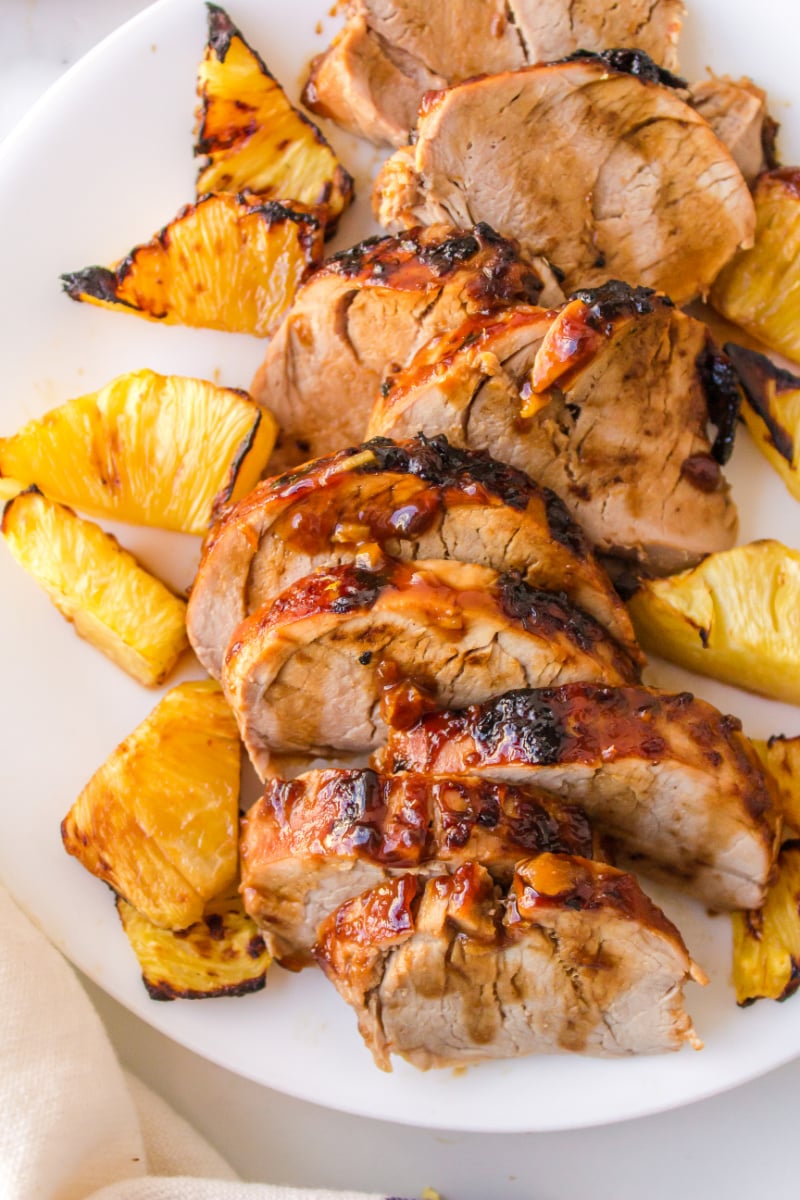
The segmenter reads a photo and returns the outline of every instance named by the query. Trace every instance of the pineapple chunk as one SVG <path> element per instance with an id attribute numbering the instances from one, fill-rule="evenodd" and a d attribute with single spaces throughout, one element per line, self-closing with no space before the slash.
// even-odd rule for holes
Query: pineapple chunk
<path id="1" fill-rule="evenodd" d="M 644 649 L 678 663 L 687 668 L 737 686 L 781 700 L 800 704 L 800 554 L 771 539 L 709 555 L 699 566 L 669 578 L 646 580 L 628 603 L 635 631 Z"/>
<path id="2" fill-rule="evenodd" d="M 202 918 L 205 904 L 233 884 L 237 869 L 238 800 L 240 777 L 240 745 L 235 721 L 216 682 L 185 683 L 172 689 L 95 773 L 62 823 L 64 847 L 92 873 L 105 881 L 154 924 L 167 929 L 185 929 Z"/>
<path id="3" fill-rule="evenodd" d="M 0 439 L 0 476 L 10 475 L 41 487 L 48 496 L 93 514 L 202 535 L 220 508 L 246 494 L 255 486 L 273 449 L 277 428 L 274 418 L 241 391 L 218 387 L 206 381 L 159 375 L 146 369 L 117 378 L 101 390 L 72 400 L 29 424 L 12 437 Z"/>
<path id="4" fill-rule="evenodd" d="M 800 168 L 784 168 L 761 174 L 754 191 L 757 223 L 754 245 L 751 249 L 739 252 L 718 277 L 711 290 L 711 302 L 724 316 L 764 342 L 769 347 L 800 363 Z"/>
<path id="5" fill-rule="evenodd" d="M 762 997 L 784 1001 L 800 987 L 800 846 L 789 842 L 783 849 L 778 859 L 776 879 L 768 891 L 764 907 L 758 911 L 732 913 L 734 982 L 738 1004 L 744 1005 Z"/>
<path id="6" fill-rule="evenodd" d="M 62 614 L 73 623 L 76 631 L 142 684 L 155 686 L 166 677 L 187 645 L 185 625 L 186 603 L 144 569 L 116 540 L 93 523 L 78 517 L 72 510 L 46 498 L 34 486 L 7 503 L 0 526 L 13 557 L 33 575 Z"/>
<path id="7" fill-rule="evenodd" d="M 800 737 L 787 737 L 783 735 L 775 735 L 764 741 L 752 738 L 752 743 L 766 772 L 770 775 L 776 784 L 785 825 L 791 834 L 800 835 Z"/>
<path id="8" fill-rule="evenodd" d="M 198 70 L 198 121 L 196 154 L 207 156 L 198 173 L 197 188 L 198 196 L 208 192 L 240 192 L 247 189 L 266 199 L 289 197 L 306 205 L 326 205 L 326 235 L 334 232 L 340 216 L 353 199 L 353 180 L 340 164 L 318 128 L 292 105 L 258 54 L 248 44 L 222 8 L 208 4 L 209 37 L 204 59 Z"/>
<path id="9" fill-rule="evenodd" d="M 737 345 L 727 344 L 725 350 L 734 365 L 741 381 L 746 401 L 742 408 L 742 414 L 755 443 L 779 474 L 794 497 L 800 500 L 800 378 L 778 367 L 764 355 Z"/>
<path id="10" fill-rule="evenodd" d="M 91 267 L 61 277 L 65 291 L 73 299 L 133 313 L 152 320 L 267 336 L 290 303 L 310 268 L 322 261 L 322 223 L 318 216 L 300 204 L 291 207 L 272 201 L 257 203 L 242 195 L 208 195 L 181 210 L 173 221 L 148 243 L 136 247 L 115 268 Z"/>
<path id="11" fill-rule="evenodd" d="M 145 988 L 154 1000 L 198 999 L 222 996 L 237 996 L 263 989 L 271 959 L 255 924 L 244 911 L 241 899 L 234 890 L 209 902 L 199 920 L 182 932 L 161 929 L 124 900 L 117 897 L 117 907 L 123 926 L 141 966 Z"/>
<path id="12" fill-rule="evenodd" d="M 17 479 L 5 477 L 0 472 L 0 505 L 4 504 L 22 491 L 26 485 Z"/>

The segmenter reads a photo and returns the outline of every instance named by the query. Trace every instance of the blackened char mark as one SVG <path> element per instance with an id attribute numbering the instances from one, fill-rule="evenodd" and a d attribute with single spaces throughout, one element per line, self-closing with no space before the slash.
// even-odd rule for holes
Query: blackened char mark
<path id="1" fill-rule="evenodd" d="M 330 603 L 330 610 L 335 613 L 345 614 L 360 608 L 372 608 L 385 582 L 383 575 L 353 566 L 340 574 L 336 598 Z"/>
<path id="2" fill-rule="evenodd" d="M 737 425 L 743 397 L 737 372 L 728 354 L 719 351 L 709 337 L 697 361 L 697 369 L 706 398 L 709 419 L 718 431 L 711 450 L 712 456 L 721 465 L 725 465 L 729 460 L 733 451 Z"/>
<path id="3" fill-rule="evenodd" d="M 548 527 L 552 537 L 578 557 L 587 558 L 589 554 L 589 544 L 580 528 L 573 519 L 562 500 L 548 488 L 543 489 Z"/>
<path id="4" fill-rule="evenodd" d="M 456 266 L 468 261 L 476 255 L 480 249 L 480 242 L 472 233 L 449 238 L 439 244 L 422 247 L 419 253 L 419 258 L 436 275 L 444 275 L 453 271 Z"/>
<path id="5" fill-rule="evenodd" d="M 208 3 L 208 42 L 219 62 L 224 62 L 233 39 L 241 38 L 241 33 L 225 11 L 220 6 Z"/>
<path id="6" fill-rule="evenodd" d="M 529 689 L 508 692 L 483 707 L 475 726 L 475 739 L 493 756 L 503 744 L 521 748 L 526 762 L 545 765 L 558 762 L 564 745 L 569 735 L 551 705 L 538 693 Z"/>
<path id="7" fill-rule="evenodd" d="M 506 614 L 519 621 L 526 630 L 531 624 L 546 629 L 548 625 L 556 629 L 565 630 L 582 650 L 590 653 L 604 633 L 599 625 L 580 609 L 572 605 L 565 593 L 551 593 L 528 585 L 523 579 L 520 572 L 514 571 L 501 576 L 499 582 L 501 605 Z"/>
<path id="8" fill-rule="evenodd" d="M 597 288 L 580 289 L 571 294 L 569 299 L 582 301 L 588 309 L 583 318 L 586 324 L 597 330 L 608 331 L 616 319 L 628 317 L 648 315 L 654 311 L 657 303 L 672 307 L 672 302 L 665 296 L 658 296 L 654 289 L 642 286 L 635 287 L 616 279 L 612 279 Z"/>
<path id="9" fill-rule="evenodd" d="M 628 74 L 648 83 L 653 83 L 678 90 L 688 90 L 687 80 L 657 65 L 647 53 L 640 49 L 618 48 L 597 52 L 580 49 L 565 57 L 556 61 L 560 63 L 579 61 L 597 61 L 602 63 L 608 68 L 619 74 Z"/>
<path id="10" fill-rule="evenodd" d="M 769 403 L 768 386 L 772 382 L 776 393 L 800 390 L 800 379 L 789 371 L 778 367 L 767 356 L 732 343 L 727 343 L 724 348 L 725 353 L 733 366 L 750 405 L 764 423 L 776 450 L 791 466 L 794 461 L 794 440 L 789 431 L 777 421 Z"/>
<path id="11" fill-rule="evenodd" d="M 429 438 L 420 432 L 416 437 L 401 444 L 386 438 L 375 438 L 365 444 L 364 449 L 370 449 L 375 460 L 359 469 L 365 473 L 387 470 L 414 475 L 438 487 L 461 487 L 470 482 L 479 484 L 506 504 L 523 512 L 537 489 L 529 477 L 522 472 L 506 464 L 498 462 L 482 451 L 467 450 L 452 446 L 443 434 Z"/>
<path id="12" fill-rule="evenodd" d="M 372 253 L 377 246 L 393 243 L 394 239 L 390 237 L 372 236 L 351 247 L 336 253 L 329 258 L 327 265 L 336 264 L 337 270 L 340 275 L 347 277 L 355 277 L 363 271 L 366 262 L 374 257 Z"/>

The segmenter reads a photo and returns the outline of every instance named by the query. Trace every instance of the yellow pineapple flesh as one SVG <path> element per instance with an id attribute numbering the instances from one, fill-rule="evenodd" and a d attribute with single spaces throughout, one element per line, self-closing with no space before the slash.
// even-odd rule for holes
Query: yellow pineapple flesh
<path id="1" fill-rule="evenodd" d="M 241 192 L 247 189 L 266 199 L 291 198 L 309 206 L 326 205 L 326 233 L 332 233 L 343 210 L 353 201 L 353 182 L 316 126 L 292 104 L 259 55 L 250 46 L 222 8 L 209 4 L 209 37 L 204 59 L 198 70 L 199 104 L 196 154 L 206 156 L 197 179 L 198 196 L 210 192 Z"/>
<path id="2" fill-rule="evenodd" d="M 740 251 L 723 270 L 712 287 L 711 302 L 722 315 L 760 340 L 768 347 L 800 363 L 800 168 L 782 168 L 764 173 L 759 177 L 754 192 L 757 221 L 754 245 L 751 249 Z"/>
<path id="3" fill-rule="evenodd" d="M 323 223 L 315 212 L 298 203 L 256 202 L 243 195 L 211 194 L 186 207 L 148 243 L 136 247 L 112 269 L 94 266 L 62 276 L 63 288 L 72 299 L 133 313 L 151 320 L 267 336 L 287 308 L 309 270 L 322 260 Z"/>
<path id="4" fill-rule="evenodd" d="M 185 627 L 186 603 L 142 567 L 130 553 L 123 549 L 115 538 L 67 508 L 42 495 L 37 488 L 30 488 L 6 503 L 0 527 L 13 557 L 33 576 L 77 632 L 138 681 L 149 686 L 157 685 L 167 676 L 188 644 Z"/>
<path id="5" fill-rule="evenodd" d="M 800 836 L 800 737 L 788 737 L 784 735 L 775 735 L 766 740 L 752 739 L 752 743 L 766 772 L 771 776 L 777 787 L 785 827 L 791 835 Z"/>
<path id="6" fill-rule="evenodd" d="M 154 924 L 162 928 L 183 930 L 202 918 L 206 903 L 226 890 L 236 878 L 238 858 L 238 805 L 240 778 L 240 744 L 235 721 L 216 682 L 206 681 L 182 684 L 168 692 L 149 716 L 118 746 L 85 787 L 62 824 L 64 847 L 92 873 L 106 882 Z"/>
<path id="7" fill-rule="evenodd" d="M 201 917 L 184 931 L 176 932 L 160 928 L 118 896 L 117 907 L 123 926 L 142 969 L 143 982 L 151 998 L 158 1000 L 197 999 L 225 996 L 238 996 L 263 989 L 271 959 L 255 924 L 244 911 L 241 898 L 232 890 L 207 904 Z"/>
<path id="8" fill-rule="evenodd" d="M 28 424 L 14 436 L 0 439 L 0 474 L 38 485 L 48 496 L 92 514 L 189 533 L 204 534 L 220 507 L 247 494 L 259 479 L 274 446 L 278 426 L 269 412 L 256 405 L 245 393 L 203 381 L 141 370 L 119 377 L 100 390 L 72 400 Z"/>
<path id="9" fill-rule="evenodd" d="M 770 539 L 709 555 L 698 567 L 671 577 L 644 581 L 628 603 L 635 631 L 643 649 L 692 670 L 776 699 L 800 705 L 800 553 Z"/>
<path id="10" fill-rule="evenodd" d="M 776 366 L 768 357 L 751 349 L 728 343 L 725 350 L 735 367 L 741 383 L 745 399 L 741 412 L 752 437 L 759 449 L 782 478 L 788 489 L 796 499 L 800 499 L 800 377 Z"/>
<path id="11" fill-rule="evenodd" d="M 785 1000 L 800 987 L 800 845 L 790 842 L 783 849 L 778 860 L 776 877 L 769 889 L 762 910 L 733 913 L 733 970 L 737 1001 L 742 1006 L 761 998 Z"/>

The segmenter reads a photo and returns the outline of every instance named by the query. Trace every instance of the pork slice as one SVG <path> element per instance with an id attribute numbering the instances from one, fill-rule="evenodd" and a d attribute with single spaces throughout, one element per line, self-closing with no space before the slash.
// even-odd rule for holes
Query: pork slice
<path id="1" fill-rule="evenodd" d="M 683 987 L 689 980 L 706 981 L 691 959 L 677 930 L 648 899 L 630 874 L 574 856 L 544 854 L 518 863 L 510 889 L 499 888 L 485 868 L 473 862 L 426 882 L 409 874 L 386 882 L 339 907 L 323 925 L 315 954 L 327 975 L 357 1014 L 359 1029 L 379 1068 L 391 1070 L 390 1055 L 397 1054 L 423 1070 L 536 1053 L 575 1052 L 606 1056 L 666 1052 L 685 1044 L 700 1045 L 684 1007 Z"/>
<path id="2" fill-rule="evenodd" d="M 495 310 L 516 302 L 537 303 L 545 283 L 538 269 L 520 256 L 518 247 L 483 225 L 462 232 L 446 227 L 412 230 L 398 238 L 371 239 L 339 254 L 318 269 L 301 289 L 270 343 L 250 389 L 254 399 L 271 410 L 280 424 L 280 434 L 268 469 L 273 473 L 362 441 L 373 400 L 389 367 L 404 364 L 417 348 L 436 335 L 459 324 L 469 313 Z"/>
<path id="3" fill-rule="evenodd" d="M 667 872 L 715 909 L 760 908 L 771 873 L 781 827 L 774 792 L 736 718 L 726 716 L 688 693 L 671 694 L 644 687 L 601 687 L 578 683 L 554 689 L 516 691 L 462 711 L 427 715 L 410 728 L 390 730 L 387 746 L 378 757 L 383 769 L 456 775 L 460 772 L 523 786 L 528 783 L 580 804 L 597 825 L 613 837 L 632 860 Z"/>
<path id="4" fill-rule="evenodd" d="M 766 92 L 746 77 L 736 80 L 711 74 L 709 78 L 692 86 L 692 103 L 730 152 L 746 181 L 751 187 L 762 171 L 778 166 L 774 147 L 779 125 L 768 113 Z"/>
<path id="5" fill-rule="evenodd" d="M 681 0 L 630 0 L 626 5 L 600 5 L 582 0 L 461 0 L 458 5 L 412 0 L 352 0 L 347 23 L 327 51 L 315 58 L 303 95 L 304 103 L 313 111 L 374 142 L 399 146 L 407 141 L 425 93 L 482 74 L 496 73 L 565 56 L 579 49 L 602 50 L 609 46 L 637 47 L 669 69 L 677 64 L 676 48 L 684 10 Z"/>
<path id="6" fill-rule="evenodd" d="M 523 308 L 467 320 L 460 328 L 420 351 L 374 406 L 368 432 L 401 438 L 410 430 L 445 434 L 453 444 L 489 449 L 494 456 L 521 469 L 558 494 L 599 553 L 631 560 L 656 573 L 671 573 L 698 562 L 707 553 L 732 547 L 737 535 L 737 513 L 721 468 L 731 452 L 741 396 L 728 360 L 711 344 L 706 327 L 651 290 L 611 282 L 596 290 L 581 290 L 556 314 Z M 711 418 L 719 429 L 713 445 L 707 429 Z"/>
<path id="7" fill-rule="evenodd" d="M 356 755 L 376 748 L 385 738 L 381 701 L 389 685 L 409 678 L 435 705 L 458 705 L 481 701 L 508 688 L 589 679 L 617 684 L 634 682 L 638 673 L 628 656 L 598 624 L 560 595 L 531 588 L 517 575 L 500 575 L 489 568 L 455 562 L 427 560 L 405 565 L 387 561 L 377 569 L 346 565 L 316 572 L 291 586 L 272 604 L 254 612 L 233 634 L 220 679 L 257 772 L 264 778 L 271 754 L 310 753 L 321 756 L 342 751 Z"/>
<path id="8" fill-rule="evenodd" d="M 526 475 L 481 453 L 452 448 L 444 438 L 417 437 L 401 444 L 382 439 L 315 461 L 289 475 L 265 481 L 227 513 L 206 542 L 187 610 L 187 631 L 200 661 L 217 679 L 232 632 L 245 617 L 272 600 L 289 585 L 319 567 L 354 561 L 362 543 L 376 543 L 397 559 L 449 559 L 489 566 L 500 572 L 519 571 L 528 585 L 561 592 L 605 627 L 635 660 L 640 655 L 626 609 L 594 557 L 582 532 L 553 493 L 534 484 Z"/>
<path id="9" fill-rule="evenodd" d="M 547 851 L 594 857 L 593 836 L 583 812 L 534 789 L 521 789 L 463 777 L 453 780 L 415 775 L 381 776 L 371 770 L 326 770 L 311 771 L 291 781 L 270 780 L 262 798 L 252 807 L 243 823 L 241 843 L 242 892 L 246 909 L 259 926 L 271 953 L 285 966 L 296 969 L 313 963 L 311 952 L 321 924 L 339 905 L 400 872 L 431 876 L 451 872 L 468 859 L 485 865 L 492 877 L 509 883 L 518 860 Z"/>
<path id="10" fill-rule="evenodd" d="M 526 254 L 543 255 L 563 272 L 566 291 L 596 286 L 615 278 L 665 291 L 679 305 L 707 292 L 715 277 L 740 246 L 752 245 L 756 217 L 752 197 L 734 160 L 706 122 L 671 84 L 678 82 L 635 53 L 611 52 L 467 81 L 435 94 L 420 111 L 415 142 L 392 155 L 376 180 L 373 199 L 378 220 L 390 230 L 442 221 L 462 225 L 482 220 L 519 241 Z"/>

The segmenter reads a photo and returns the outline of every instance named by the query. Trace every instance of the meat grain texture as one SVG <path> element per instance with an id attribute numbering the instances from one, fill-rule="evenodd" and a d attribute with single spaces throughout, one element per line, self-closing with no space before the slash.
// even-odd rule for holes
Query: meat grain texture
<path id="1" fill-rule="evenodd" d="M 664 291 L 679 305 L 703 294 L 739 247 L 752 245 L 756 216 L 750 192 L 733 158 L 698 112 L 685 102 L 686 92 L 618 66 L 618 59 L 597 56 L 512 71 L 468 81 L 432 96 L 421 110 L 413 144 L 398 150 L 384 165 L 375 183 L 373 202 L 379 222 L 391 230 L 446 221 L 458 227 L 486 220 L 500 233 L 518 240 L 525 254 L 546 256 L 563 274 L 565 291 L 596 286 L 614 278 Z"/>
<path id="2" fill-rule="evenodd" d="M 318 568 L 353 562 L 364 543 L 375 545 L 397 560 L 448 559 L 490 567 L 501 573 L 518 571 L 527 585 L 561 593 L 605 627 L 635 661 L 641 658 L 626 610 L 594 556 L 586 538 L 556 496 L 520 472 L 483 454 L 451 447 L 444 438 L 421 438 L 399 443 L 381 439 L 315 461 L 288 475 L 264 481 L 230 510 L 208 537 L 187 609 L 187 629 L 192 645 L 205 668 L 218 679 L 234 628 L 254 611 L 275 600 L 284 589 Z"/>
<path id="3" fill-rule="evenodd" d="M 273 473 L 362 441 L 372 403 L 389 366 L 404 364 L 426 341 L 456 326 L 470 313 L 491 312 L 515 303 L 539 303 L 545 282 L 539 270 L 520 255 L 518 246 L 484 226 L 456 231 L 449 225 L 408 231 L 400 238 L 371 239 L 329 259 L 303 286 L 271 341 L 250 389 L 253 398 L 274 413 L 281 430 L 268 469 Z"/>
<path id="4" fill-rule="evenodd" d="M 611 282 L 598 289 L 583 289 L 556 314 L 525 306 L 465 321 L 457 330 L 422 349 L 375 402 L 368 432 L 402 439 L 411 431 L 445 435 L 453 445 L 489 449 L 494 456 L 516 466 L 556 492 L 599 553 L 643 564 L 654 573 L 670 573 L 696 563 L 705 554 L 734 545 L 738 516 L 720 465 L 730 454 L 741 396 L 724 359 L 710 344 L 706 327 L 651 290 Z M 718 423 L 719 433 L 713 444 L 707 432 L 710 416 Z M 729 376 L 728 392 L 718 385 Z"/>
<path id="5" fill-rule="evenodd" d="M 486 868 L 469 862 L 454 872 L 425 882 L 407 875 L 381 885 L 342 905 L 323 926 L 316 952 L 321 965 L 345 999 L 355 1008 L 360 1030 L 379 1067 L 390 1070 L 390 1054 L 398 1054 L 420 1068 L 455 1066 L 487 1059 L 566 1051 L 612 1056 L 662 1052 L 699 1043 L 683 1004 L 683 985 L 691 979 L 704 980 L 674 926 L 648 901 L 631 875 L 573 856 L 545 854 L 518 862 L 510 888 L 497 888 Z"/>
<path id="6" fill-rule="evenodd" d="M 580 49 L 600 51 L 610 47 L 637 47 L 661 65 L 673 70 L 677 65 L 677 44 L 685 8 L 680 0 L 628 0 L 626 4 L 600 5 L 589 0 L 463 0 L 459 3 L 431 3 L 427 0 L 351 0 L 347 23 L 330 48 L 315 59 L 304 93 L 304 101 L 311 110 L 374 142 L 400 146 L 407 142 L 424 94 L 481 74 L 493 74 L 560 58 Z"/>

